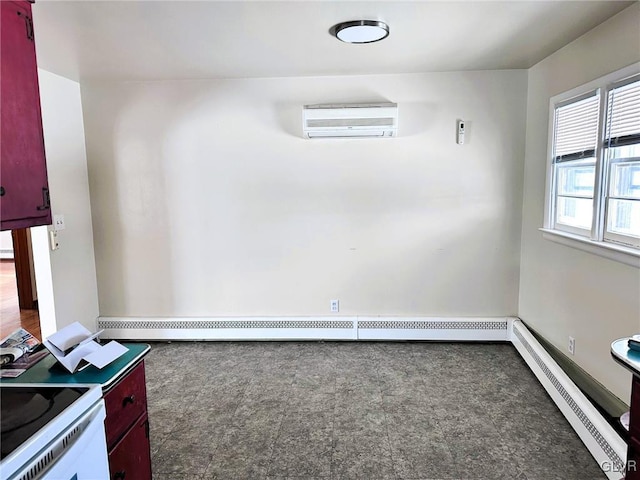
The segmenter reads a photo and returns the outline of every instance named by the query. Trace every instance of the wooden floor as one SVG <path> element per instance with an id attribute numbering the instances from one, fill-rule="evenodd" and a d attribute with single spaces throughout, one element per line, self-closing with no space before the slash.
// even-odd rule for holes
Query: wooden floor
<path id="1" fill-rule="evenodd" d="M 18 304 L 18 296 L 16 283 L 14 262 L 11 260 L 0 260 L 0 339 L 4 338 L 20 327 L 24 328 L 40 340 L 41 340 L 40 322 L 39 317 L 38 310 L 20 310 Z"/>

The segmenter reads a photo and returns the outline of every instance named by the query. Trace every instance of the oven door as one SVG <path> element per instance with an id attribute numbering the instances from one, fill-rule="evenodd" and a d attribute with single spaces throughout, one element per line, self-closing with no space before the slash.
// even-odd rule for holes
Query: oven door
<path id="1" fill-rule="evenodd" d="M 66 429 L 63 433 L 53 440 L 43 452 L 35 457 L 22 469 L 13 476 L 10 480 L 86 480 L 109 479 L 108 459 L 104 426 L 105 412 L 104 402 L 100 400 L 80 418 Z"/>

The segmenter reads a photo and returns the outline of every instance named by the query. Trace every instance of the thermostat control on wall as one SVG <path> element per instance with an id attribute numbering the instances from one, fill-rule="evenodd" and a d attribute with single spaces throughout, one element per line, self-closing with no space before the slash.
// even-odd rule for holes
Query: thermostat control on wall
<path id="1" fill-rule="evenodd" d="M 457 120 L 457 144 L 461 145 L 464 144 L 465 128 L 465 121 L 461 120 Z"/>

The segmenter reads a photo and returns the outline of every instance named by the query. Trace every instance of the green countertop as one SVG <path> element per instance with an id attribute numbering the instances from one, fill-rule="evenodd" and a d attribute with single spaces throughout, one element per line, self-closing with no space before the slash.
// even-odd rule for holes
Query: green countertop
<path id="1" fill-rule="evenodd" d="M 51 383 L 66 384 L 100 384 L 104 390 L 139 362 L 150 350 L 150 345 L 142 343 L 121 343 L 129 351 L 102 369 L 97 368 L 91 365 L 79 372 L 71 374 L 63 367 L 58 364 L 54 356 L 49 354 L 17 378 L 0 378 L 0 384 Z"/>

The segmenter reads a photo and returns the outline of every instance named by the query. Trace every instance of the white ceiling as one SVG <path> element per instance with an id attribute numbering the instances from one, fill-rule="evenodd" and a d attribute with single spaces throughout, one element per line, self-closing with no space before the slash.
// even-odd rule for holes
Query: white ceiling
<path id="1" fill-rule="evenodd" d="M 528 68 L 634 2 L 613 1 L 514 1 L 500 2 L 478 1 L 455 2 L 341 1 L 199 1 L 81 1 L 77 2 L 40 0 L 33 6 L 39 66 L 74 80 L 94 78 L 111 79 L 168 79 L 302 76 Z M 380 43 L 360 45 L 343 44 L 328 33 L 330 27 L 338 22 L 355 19 L 380 19 L 390 24 L 390 36 Z"/>

